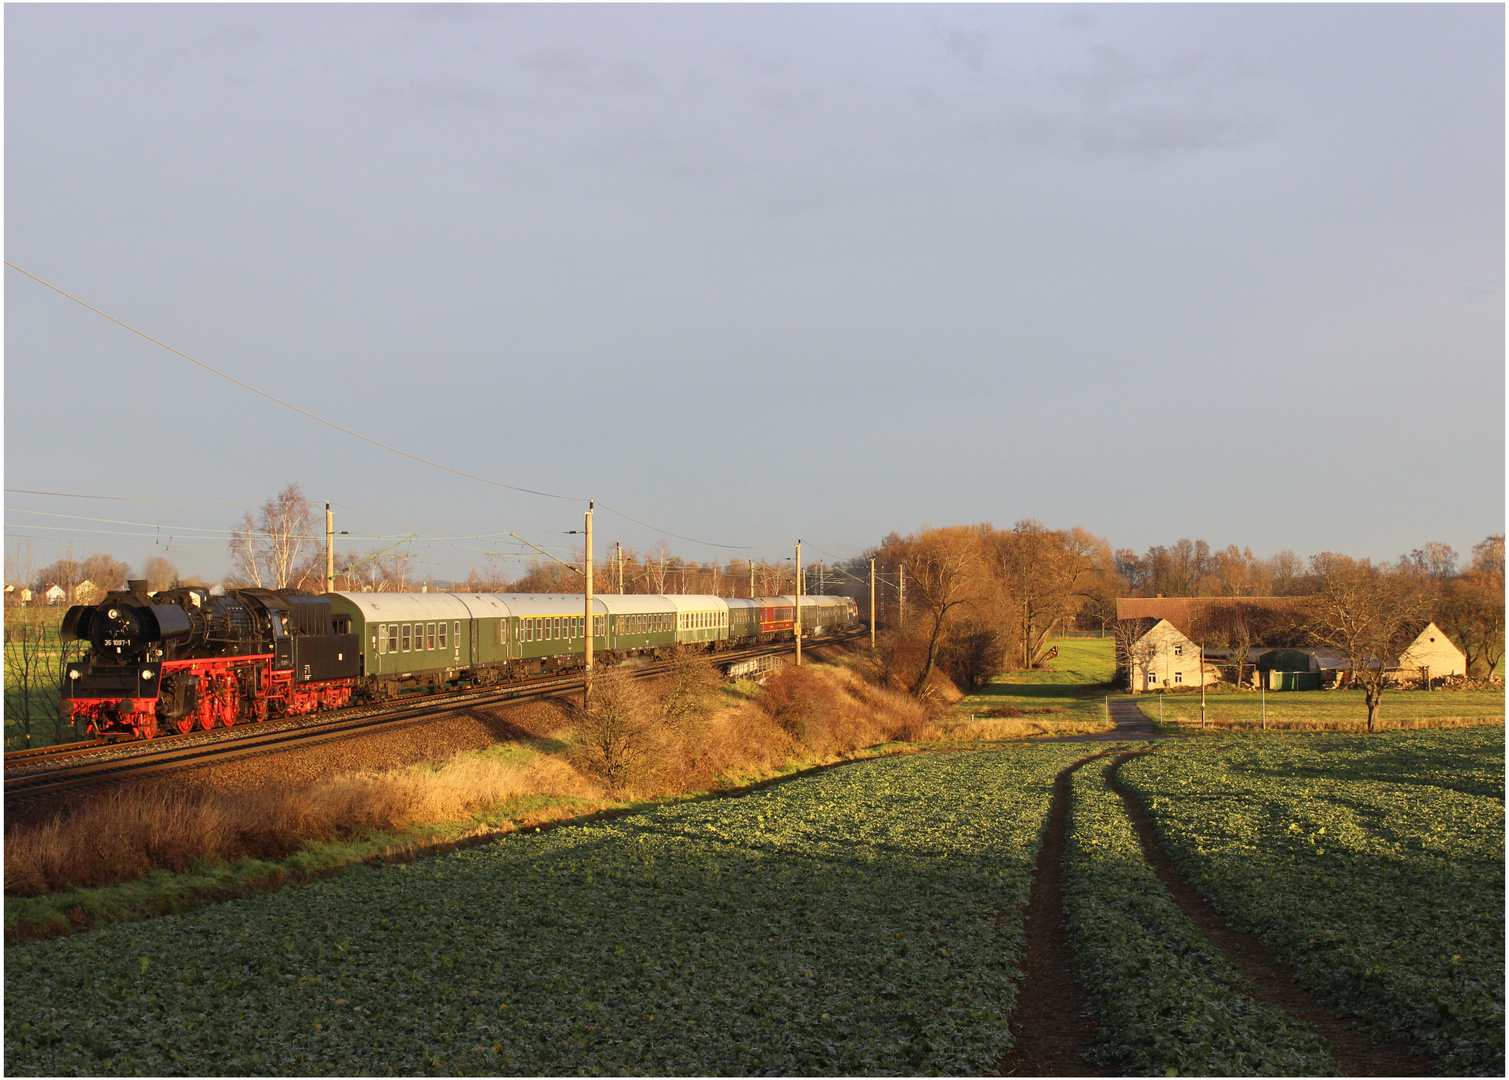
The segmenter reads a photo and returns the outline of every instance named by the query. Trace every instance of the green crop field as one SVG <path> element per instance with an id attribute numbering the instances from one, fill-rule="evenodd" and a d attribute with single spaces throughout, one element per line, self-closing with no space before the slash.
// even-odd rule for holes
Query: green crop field
<path id="1" fill-rule="evenodd" d="M 1121 797 L 1107 788 L 1105 774 L 1113 759 L 1104 757 L 1081 768 L 1072 778 L 1069 835 L 1063 863 L 1065 913 L 1084 983 L 1101 1030 L 1094 1057 L 1128 1075 L 1335 1075 L 1338 1071 L 1322 1040 L 1274 1007 L 1257 1001 L 1243 978 L 1182 913 L 1146 861 Z"/>
<path id="2" fill-rule="evenodd" d="M 1005 706 L 1023 709 L 1059 708 L 1064 711 L 1057 719 L 1094 722 L 1105 720 L 1107 685 L 1115 670 L 1112 639 L 1068 638 L 1053 641 L 1061 652 L 1045 670 L 1004 673 L 953 707 L 952 715 L 957 718 L 980 713 L 993 707 Z"/>
<path id="3" fill-rule="evenodd" d="M 1288 725 L 1339 728 L 1365 726 L 1367 712 L 1361 690 L 1290 691 L 1261 693 L 1228 689 L 1220 692 L 1206 691 L 1206 715 L 1211 724 L 1223 727 L 1261 728 L 1265 707 L 1269 726 L 1275 728 Z M 1385 692 L 1379 714 L 1380 725 L 1385 728 L 1445 721 L 1502 723 L 1505 715 L 1505 692 L 1501 690 L 1417 691 Z M 1201 698 L 1199 690 L 1136 696 L 1143 714 L 1156 722 L 1161 716 L 1164 723 L 1198 726 L 1201 721 Z"/>
<path id="4" fill-rule="evenodd" d="M 1320 734 L 1297 739 L 1180 742 L 1128 763 L 1121 778 L 1153 816 L 1162 841 L 1187 875 L 1240 927 L 1259 934 L 1274 955 L 1292 962 L 1297 977 L 1328 1000 L 1393 1035 L 1414 1037 L 1443 1059 L 1450 1074 L 1502 1075 L 1504 1066 L 1504 733 L 1501 727 L 1364 736 Z"/>
<path id="5" fill-rule="evenodd" d="M 605 823 L 533 834 L 405 865 L 360 868 L 343 876 L 194 912 L 6 949 L 5 1062 L 9 1074 L 465 1073 L 470 1074 L 944 1074 L 983 1071 L 1012 1044 L 1006 1020 L 1014 1000 L 1030 876 L 1055 774 L 1085 752 L 1074 745 L 1037 743 L 986 753 L 946 753 L 875 759 L 799 779 L 738 798 L 669 806 Z"/>

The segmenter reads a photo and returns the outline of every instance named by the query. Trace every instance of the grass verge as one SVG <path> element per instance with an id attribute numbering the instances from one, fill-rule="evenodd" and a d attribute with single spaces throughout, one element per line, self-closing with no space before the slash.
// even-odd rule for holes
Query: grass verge
<path id="1" fill-rule="evenodd" d="M 1107 716 L 1106 697 L 1114 669 L 1113 643 L 1110 639 L 1068 638 L 1054 641 L 1060 654 L 1043 669 L 1026 672 L 1010 672 L 994 677 L 987 685 L 953 705 L 947 716 L 939 720 L 940 736 L 945 739 L 977 740 L 1082 734 L 1104 731 L 1114 726 Z"/>
<path id="2" fill-rule="evenodd" d="M 1207 690 L 1205 708 L 1208 727 L 1222 732 L 1263 729 L 1265 709 L 1267 729 L 1278 731 L 1365 731 L 1367 711 L 1361 690 L 1286 691 L 1265 694 L 1225 687 Z M 1382 730 L 1465 727 L 1504 724 L 1506 699 L 1504 690 L 1441 690 L 1428 692 L 1412 690 L 1385 693 L 1380 711 L 1379 726 Z M 1136 696 L 1136 700 L 1144 715 L 1175 732 L 1201 728 L 1201 698 L 1198 690 Z"/>

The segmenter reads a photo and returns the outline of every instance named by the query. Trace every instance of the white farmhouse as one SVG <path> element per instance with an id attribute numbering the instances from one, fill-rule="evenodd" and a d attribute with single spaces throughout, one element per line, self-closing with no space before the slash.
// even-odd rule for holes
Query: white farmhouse
<path id="1" fill-rule="evenodd" d="M 1207 685 L 1219 681 L 1210 664 L 1202 665 L 1200 646 L 1191 640 L 1167 619 L 1160 619 L 1132 645 L 1129 656 L 1130 684 L 1135 691 L 1150 691 Z"/>

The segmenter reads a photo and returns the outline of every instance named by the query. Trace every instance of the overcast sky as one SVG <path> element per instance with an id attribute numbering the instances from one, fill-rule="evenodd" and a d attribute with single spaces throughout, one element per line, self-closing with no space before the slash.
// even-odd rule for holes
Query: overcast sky
<path id="1" fill-rule="evenodd" d="M 782 558 L 800 535 L 807 558 L 854 556 L 893 529 L 1034 517 L 1053 527 L 1081 526 L 1135 551 L 1184 537 L 1308 555 L 1327 549 L 1390 560 L 1433 539 L 1467 550 L 1504 526 L 1504 8 L 1496 5 L 855 5 L 483 6 L 10 4 L 5 7 L 5 259 L 175 349 L 333 424 L 487 481 L 469 479 L 368 444 L 222 379 L 7 267 L 5 278 L 5 536 L 8 555 L 109 552 L 139 568 L 153 554 L 214 580 L 229 569 L 224 530 L 291 480 L 337 505 L 343 548 L 370 551 L 408 535 L 422 570 L 453 579 L 519 548 L 507 533 L 566 547 L 586 505 L 495 485 L 597 501 L 596 538 L 703 558 Z M 113 501 L 19 494 L 14 489 L 150 501 Z"/>

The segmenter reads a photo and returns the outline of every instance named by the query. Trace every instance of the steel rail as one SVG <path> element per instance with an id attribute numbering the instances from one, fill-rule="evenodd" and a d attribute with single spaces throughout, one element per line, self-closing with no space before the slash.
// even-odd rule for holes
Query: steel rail
<path id="1" fill-rule="evenodd" d="M 480 708 L 582 693 L 587 678 L 579 669 L 568 674 L 536 676 L 528 680 L 397 702 L 349 709 L 310 723 L 311 714 L 264 722 L 115 745 L 106 752 L 97 747 L 76 749 L 57 756 L 70 758 L 85 754 L 95 758 L 60 769 L 48 769 L 5 777 L 6 802 L 27 801 L 71 790 L 160 773 L 369 734 L 435 720 Z M 795 641 L 770 643 L 710 656 L 719 666 L 795 650 Z M 664 674 L 673 661 L 663 660 L 628 668 L 636 679 Z M 862 631 L 820 639 L 824 645 L 853 639 Z"/>

